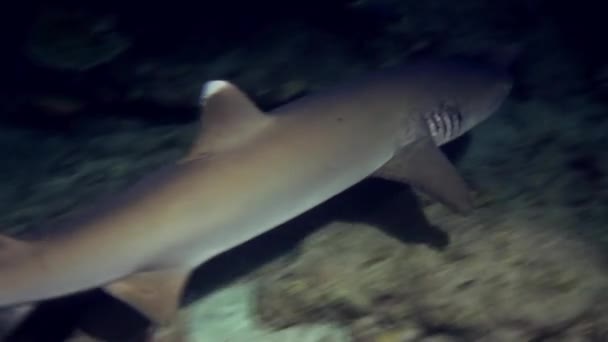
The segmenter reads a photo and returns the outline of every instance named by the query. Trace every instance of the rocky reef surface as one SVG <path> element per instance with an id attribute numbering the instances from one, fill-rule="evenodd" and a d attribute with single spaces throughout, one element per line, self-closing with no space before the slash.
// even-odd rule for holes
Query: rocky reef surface
<path id="1" fill-rule="evenodd" d="M 438 334 L 448 336 L 454 341 L 530 341 L 551 336 L 552 341 L 582 324 L 589 325 L 587 337 L 606 336 L 605 321 L 596 321 L 598 309 L 605 316 L 607 279 L 604 260 L 593 244 L 563 230 L 564 221 L 542 215 L 533 210 L 513 212 L 499 204 L 488 204 L 471 217 L 457 217 L 437 205 L 428 206 L 425 212 L 431 223 L 449 235 L 449 244 L 443 248 L 403 241 L 369 224 L 336 222 L 328 225 L 305 239 L 286 261 L 279 261 L 280 267 L 262 278 L 257 290 L 256 311 L 265 324 L 278 328 L 288 327 L 306 322 L 338 322 L 349 327 L 353 341 L 418 341 Z M 408 230 L 419 230 L 415 223 L 401 217 L 404 236 Z M 399 211 L 391 210 L 381 215 L 402 215 Z"/>

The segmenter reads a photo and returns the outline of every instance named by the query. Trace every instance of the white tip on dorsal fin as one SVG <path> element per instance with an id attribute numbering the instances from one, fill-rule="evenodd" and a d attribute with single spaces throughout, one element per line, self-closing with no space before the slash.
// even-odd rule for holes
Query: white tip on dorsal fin
<path id="1" fill-rule="evenodd" d="M 200 100 L 202 108 L 201 131 L 186 160 L 196 158 L 202 154 L 229 149 L 245 142 L 272 120 L 271 118 L 258 109 L 256 105 L 237 87 L 228 81 L 220 80 L 206 82 L 202 90 Z"/>
<path id="2" fill-rule="evenodd" d="M 204 84 L 201 93 L 200 99 L 203 106 L 205 101 L 205 100 L 224 89 L 231 87 L 235 87 L 231 83 L 223 80 L 213 80 L 215 81 L 210 81 Z"/>

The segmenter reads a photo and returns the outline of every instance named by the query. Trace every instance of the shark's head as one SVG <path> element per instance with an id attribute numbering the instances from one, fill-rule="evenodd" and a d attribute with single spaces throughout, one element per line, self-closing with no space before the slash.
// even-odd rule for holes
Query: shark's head
<path id="1" fill-rule="evenodd" d="M 417 74 L 417 81 L 423 84 L 426 92 L 431 97 L 425 96 L 426 100 L 422 114 L 436 143 L 440 145 L 456 138 L 487 118 L 495 112 L 510 92 L 512 85 L 512 79 L 504 69 L 491 65 L 464 62 L 436 63 L 420 67 Z"/>

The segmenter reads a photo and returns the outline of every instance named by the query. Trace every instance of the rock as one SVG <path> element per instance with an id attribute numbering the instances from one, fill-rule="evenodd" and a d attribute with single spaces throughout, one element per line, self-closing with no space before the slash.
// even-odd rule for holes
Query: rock
<path id="1" fill-rule="evenodd" d="M 608 298 L 596 301 L 596 308 L 587 315 L 586 319 L 582 320 L 571 326 L 566 330 L 559 334 L 554 335 L 542 342 L 593 342 L 608 341 L 608 311 L 606 311 L 606 307 L 608 307 Z"/>
<path id="2" fill-rule="evenodd" d="M 286 341 L 319 342 L 345 342 L 349 341 L 347 334 L 342 328 L 332 324 L 322 324 L 304 325 L 276 331 L 260 326 L 252 314 L 252 298 L 254 286 L 250 283 L 244 283 L 227 287 L 193 303 L 181 313 L 181 323 L 182 335 L 189 341 L 239 341 L 282 342 Z"/>
<path id="3" fill-rule="evenodd" d="M 430 336 L 420 339 L 419 342 L 454 342 L 458 341 L 454 338 L 448 335 L 434 335 Z"/>
<path id="4" fill-rule="evenodd" d="M 375 319 L 371 315 L 357 320 L 350 325 L 351 335 L 353 342 L 411 342 L 416 341 L 424 335 L 424 329 L 413 322 L 403 322 L 397 326 L 388 324 Z"/>
<path id="5" fill-rule="evenodd" d="M 110 15 L 100 15 L 81 10 L 56 9 L 42 10 L 33 26 L 25 47 L 27 54 L 33 62 L 50 68 L 73 71 L 85 71 L 102 64 L 109 62 L 126 50 L 130 45 L 130 39 L 116 29 L 116 18 Z"/>
<path id="6" fill-rule="evenodd" d="M 488 331 L 477 338 L 475 342 L 514 342 L 529 341 L 534 340 L 533 336 L 530 336 L 527 332 L 517 328 L 518 327 L 501 327 L 501 328 Z"/>
<path id="7" fill-rule="evenodd" d="M 333 321 L 349 324 L 366 317 L 395 323 L 413 321 L 428 327 L 445 326 L 469 332 L 471 336 L 484 336 L 487 332 L 515 326 L 521 334 L 534 334 L 548 329 L 560 330 L 582 318 L 606 287 L 607 283 L 600 257 L 592 247 L 537 216 L 508 213 L 495 206 L 480 209 L 474 217 L 453 216 L 437 204 L 426 208 L 426 216 L 450 234 L 451 243 L 444 251 L 436 250 L 426 246 L 405 244 L 366 224 L 331 223 L 302 242 L 297 258 L 281 272 L 264 280 L 258 290 L 256 311 L 263 322 L 276 327 L 286 327 L 304 322 Z"/>

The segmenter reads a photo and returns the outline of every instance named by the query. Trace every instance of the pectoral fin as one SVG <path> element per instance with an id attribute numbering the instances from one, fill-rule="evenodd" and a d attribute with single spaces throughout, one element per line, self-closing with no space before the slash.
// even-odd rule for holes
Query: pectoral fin
<path id="1" fill-rule="evenodd" d="M 396 181 L 407 183 L 421 190 L 453 210 L 462 213 L 469 213 L 472 209 L 472 197 L 467 185 L 458 172 L 446 157 L 430 138 L 424 138 L 414 144 L 406 147 L 373 175 L 374 176 Z"/>
<path id="2" fill-rule="evenodd" d="M 167 269 L 163 270 L 137 273 L 116 282 L 110 284 L 105 287 L 105 291 L 139 311 L 153 322 L 159 324 L 165 324 L 173 318 L 178 310 L 184 287 L 190 273 L 190 269 Z"/>

